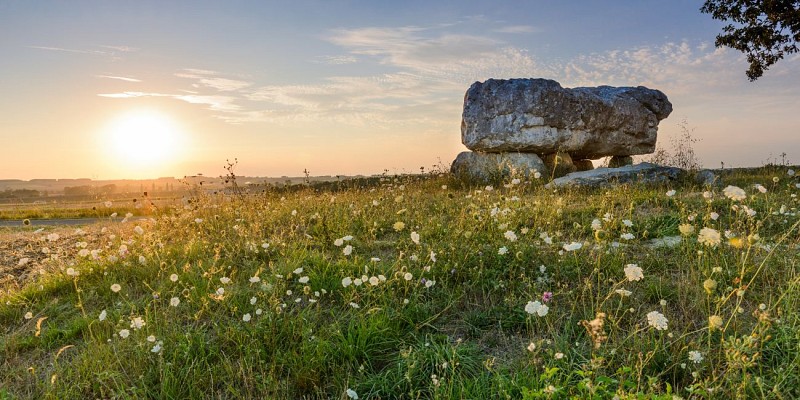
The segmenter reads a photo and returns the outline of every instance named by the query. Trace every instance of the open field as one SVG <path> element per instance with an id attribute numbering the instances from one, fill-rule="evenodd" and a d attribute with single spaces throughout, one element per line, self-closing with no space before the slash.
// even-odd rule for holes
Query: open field
<path id="1" fill-rule="evenodd" d="M 274 191 L 253 195 L 197 193 L 192 201 L 153 208 L 148 220 L 104 222 L 81 227 L 0 228 L 0 398 L 396 398 L 623 398 L 799 398 L 800 394 L 800 223 L 798 199 L 800 180 L 786 168 L 772 167 L 725 174 L 723 187 L 700 187 L 685 181 L 657 187 L 620 186 L 610 190 L 545 190 L 541 181 L 508 180 L 490 187 L 470 187 L 447 176 L 384 177 L 364 187 Z"/>

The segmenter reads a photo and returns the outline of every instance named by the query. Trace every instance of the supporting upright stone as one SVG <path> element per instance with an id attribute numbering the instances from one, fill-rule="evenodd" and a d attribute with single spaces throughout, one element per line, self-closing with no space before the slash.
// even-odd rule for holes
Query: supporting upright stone
<path id="1" fill-rule="evenodd" d="M 633 158 L 630 156 L 614 156 L 609 160 L 608 167 L 611 168 L 617 168 L 633 164 Z"/>
<path id="2" fill-rule="evenodd" d="M 586 171 L 594 169 L 594 166 L 591 160 L 587 159 L 582 159 L 580 160 L 574 160 L 573 163 L 578 171 Z"/>
<path id="3" fill-rule="evenodd" d="M 538 155 L 530 153 L 496 153 L 462 152 L 457 157 L 451 167 L 451 172 L 457 176 L 480 182 L 498 181 L 513 175 L 526 177 L 532 175 L 536 172 L 546 175 L 547 168 Z"/>
<path id="4" fill-rule="evenodd" d="M 567 153 L 563 152 L 548 154 L 543 156 L 542 159 L 546 168 L 547 173 L 544 175 L 547 176 L 560 177 L 573 172 L 577 170 L 576 166 L 573 164 L 571 156 Z"/>

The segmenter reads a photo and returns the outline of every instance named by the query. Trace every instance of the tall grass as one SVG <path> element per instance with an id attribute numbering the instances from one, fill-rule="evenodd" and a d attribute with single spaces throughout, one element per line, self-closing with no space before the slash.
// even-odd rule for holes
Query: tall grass
<path id="1" fill-rule="evenodd" d="M 545 191 L 542 181 L 512 181 L 476 188 L 441 175 L 385 177 L 370 186 L 328 190 L 305 189 L 254 194 L 202 193 L 181 207 L 159 209 L 151 221 L 97 224 L 88 228 L 24 233 L 14 279 L 0 286 L 0 398 L 468 398 L 660 397 L 711 398 L 800 398 L 800 289 L 797 199 L 799 181 L 782 168 L 725 176 L 726 184 L 741 185 L 747 198 L 732 201 L 720 189 L 676 183 L 668 187 L 621 186 L 606 190 Z"/>

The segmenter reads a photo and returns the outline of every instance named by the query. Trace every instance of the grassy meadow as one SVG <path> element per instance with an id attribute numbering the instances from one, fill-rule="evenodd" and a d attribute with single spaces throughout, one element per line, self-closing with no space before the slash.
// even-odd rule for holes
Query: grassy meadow
<path id="1" fill-rule="evenodd" d="M 717 398 L 800 398 L 800 253 L 799 178 L 787 168 L 774 166 L 724 175 L 722 187 L 701 187 L 689 181 L 662 186 L 625 186 L 595 190 L 546 190 L 543 180 L 511 178 L 487 187 L 470 185 L 443 174 L 384 177 L 368 185 L 320 189 L 309 187 L 244 195 L 235 187 L 225 193 L 196 192 L 190 201 L 152 211 L 150 220 L 104 222 L 77 228 L 16 228 L 0 231 L 5 263 L 0 283 L 0 399 L 189 398 L 364 399 Z"/>

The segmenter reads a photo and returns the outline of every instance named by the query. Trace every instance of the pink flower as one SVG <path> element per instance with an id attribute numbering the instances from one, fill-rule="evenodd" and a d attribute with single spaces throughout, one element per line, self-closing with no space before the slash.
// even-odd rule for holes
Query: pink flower
<path id="1" fill-rule="evenodd" d="M 544 292 L 542 296 L 542 302 L 545 303 L 549 302 L 552 298 L 553 294 L 552 292 Z"/>

